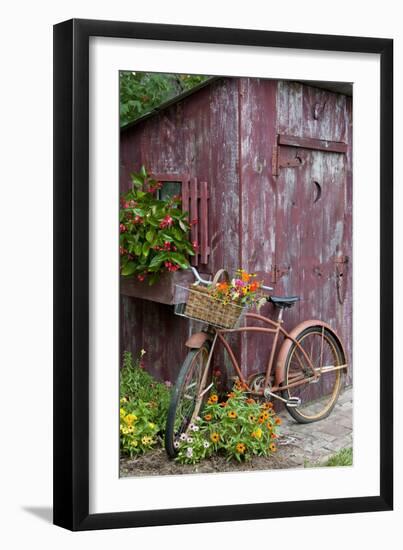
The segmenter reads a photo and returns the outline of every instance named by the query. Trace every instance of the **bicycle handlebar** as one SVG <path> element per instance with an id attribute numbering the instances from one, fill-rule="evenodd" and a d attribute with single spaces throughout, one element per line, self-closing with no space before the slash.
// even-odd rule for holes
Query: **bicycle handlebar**
<path id="1" fill-rule="evenodd" d="M 266 290 L 271 291 L 269 290 L 274 290 L 274 288 L 269 286 L 262 285 L 261 288 L 264 290 Z"/>
<path id="2" fill-rule="evenodd" d="M 195 267 L 191 266 L 191 269 L 196 279 L 199 283 L 205 284 L 207 285 L 211 283 L 211 281 L 208 281 L 202 278 Z M 273 290 L 273 287 L 261 285 L 263 286 L 261 288 L 264 290 L 269 290 L 267 291 Z"/>
<path id="3" fill-rule="evenodd" d="M 195 267 L 191 266 L 191 269 L 197 281 L 203 284 L 205 284 L 207 285 L 211 283 L 211 281 L 208 281 L 200 277 L 200 275 Z"/>

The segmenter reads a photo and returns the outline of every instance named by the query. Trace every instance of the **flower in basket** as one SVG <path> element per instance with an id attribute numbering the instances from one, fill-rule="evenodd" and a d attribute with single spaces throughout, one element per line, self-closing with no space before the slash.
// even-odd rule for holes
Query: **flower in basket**
<path id="1" fill-rule="evenodd" d="M 132 188 L 121 196 L 121 201 L 119 225 L 120 235 L 120 268 L 122 276 L 134 276 L 140 281 L 146 280 L 151 284 L 155 283 L 162 272 L 172 272 L 189 267 L 188 257 L 195 254 L 194 244 L 189 241 L 189 232 L 190 226 L 187 212 L 183 212 L 181 208 L 181 198 L 177 196 L 164 200 L 159 199 L 156 194 L 162 184 L 150 177 L 143 165 L 139 173 L 131 173 Z"/>
<path id="2" fill-rule="evenodd" d="M 262 298 L 261 288 L 263 283 L 256 280 L 256 274 L 249 273 L 242 269 L 238 269 L 235 274 L 235 277 L 230 281 L 219 282 L 211 289 L 213 297 L 221 301 L 226 304 L 234 304 L 240 306 L 248 306 L 258 304 Z"/>

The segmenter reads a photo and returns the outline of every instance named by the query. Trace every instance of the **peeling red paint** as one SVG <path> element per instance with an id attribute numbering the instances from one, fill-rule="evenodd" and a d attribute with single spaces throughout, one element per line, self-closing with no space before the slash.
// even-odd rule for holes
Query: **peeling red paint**
<path id="1" fill-rule="evenodd" d="M 208 243 L 210 247 L 208 262 L 199 266 L 205 272 L 213 273 L 221 267 L 235 269 L 240 266 L 255 272 L 269 284 L 275 282 L 275 294 L 299 294 L 303 300 L 284 316 L 287 330 L 303 319 L 321 318 L 333 326 L 342 337 L 351 360 L 352 333 L 352 101 L 348 96 L 293 82 L 243 78 L 239 79 L 223 78 L 125 131 L 121 134 L 121 188 L 126 189 L 129 184 L 129 174 L 143 163 L 152 173 L 177 174 L 185 173 L 201 182 L 207 182 L 209 197 Z M 121 349 L 129 349 L 136 353 L 142 348 L 147 349 L 149 369 L 160 378 L 174 380 L 186 352 L 184 344 L 191 330 L 191 323 L 174 315 L 171 307 L 123 296 L 121 311 Z M 237 350 L 250 373 L 264 370 L 269 350 L 266 338 L 256 334 L 254 341 L 244 338 L 238 342 Z M 278 175 L 273 174 L 272 163 L 278 135 L 312 139 L 308 143 L 312 148 L 280 144 Z M 341 256 L 348 257 L 345 274 L 344 302 L 340 303 L 337 293 L 337 262 Z M 316 150 L 313 140 L 345 143 L 347 152 Z M 216 361 L 220 366 L 225 358 L 221 355 Z M 268 304 L 262 312 L 272 312 Z"/>

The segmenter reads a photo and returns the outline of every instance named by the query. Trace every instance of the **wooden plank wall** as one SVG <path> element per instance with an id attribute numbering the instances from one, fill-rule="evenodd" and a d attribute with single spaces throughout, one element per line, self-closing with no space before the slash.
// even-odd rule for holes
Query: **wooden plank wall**
<path id="1" fill-rule="evenodd" d="M 260 280 L 271 286 L 270 272 L 275 261 L 275 226 L 276 204 L 276 188 L 271 165 L 272 151 L 275 141 L 276 119 L 276 102 L 277 82 L 261 79 L 239 79 L 240 131 L 240 189 L 241 213 L 239 229 L 239 237 L 242 244 L 241 264 L 244 269 L 257 274 Z M 264 371 L 269 357 L 271 337 L 263 334 L 244 334 L 241 345 L 243 372 L 247 375 Z M 270 305 L 265 305 L 260 312 L 264 315 L 271 312 Z"/>
<path id="2" fill-rule="evenodd" d="M 238 145 L 238 86 L 236 80 L 224 79 L 214 83 L 157 115 L 123 132 L 121 136 L 121 170 L 120 174 L 121 190 L 126 190 L 130 184 L 130 172 L 137 170 L 143 164 L 153 173 L 189 174 L 190 178 L 195 177 L 201 182 L 207 182 L 209 193 L 209 218 L 208 222 L 211 253 L 207 264 L 197 266 L 201 271 L 213 273 L 223 265 L 238 266 L 240 253 L 238 217 L 239 206 Z M 172 307 L 122 296 L 121 301 L 121 350 L 130 350 L 136 355 L 142 347 L 147 350 L 147 366 L 152 373 L 161 379 L 175 380 L 185 353 L 184 342 L 195 325 L 175 316 Z"/>
<path id="3" fill-rule="evenodd" d="M 210 197 L 208 226 L 211 253 L 207 264 L 198 266 L 204 271 L 212 273 L 224 266 L 232 270 L 241 266 L 257 273 L 269 285 L 273 279 L 270 273 L 275 265 L 288 269 L 275 285 L 275 294 L 300 294 L 304 301 L 285 315 L 287 329 L 304 319 L 318 317 L 330 322 L 341 334 L 351 359 L 352 301 L 352 125 L 352 98 L 297 83 L 244 78 L 220 80 L 121 134 L 121 190 L 129 186 L 129 173 L 144 164 L 153 173 L 188 174 L 207 184 Z M 197 326 L 173 315 L 172 307 L 126 297 L 121 297 L 121 350 L 128 349 L 137 354 L 141 348 L 147 349 L 147 368 L 160 379 L 174 381 L 185 353 L 184 342 L 188 334 Z M 348 143 L 347 154 L 303 150 L 304 163 L 302 167 L 281 168 L 277 177 L 272 173 L 272 154 L 279 134 Z M 264 370 L 269 350 L 265 339 L 257 335 L 255 342 L 243 340 L 237 347 L 243 362 L 249 365 L 248 374 Z M 349 261 L 345 276 L 347 282 L 343 304 L 337 298 L 335 258 L 339 256 L 347 256 Z M 224 356 L 217 358 L 216 367 L 224 364 Z M 268 304 L 262 312 L 273 313 Z M 285 153 L 296 156 L 291 147 Z"/>

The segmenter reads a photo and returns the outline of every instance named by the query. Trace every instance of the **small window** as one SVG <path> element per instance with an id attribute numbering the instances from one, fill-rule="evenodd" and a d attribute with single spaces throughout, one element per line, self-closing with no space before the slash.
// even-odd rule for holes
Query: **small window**
<path id="1" fill-rule="evenodd" d="M 181 181 L 162 181 L 162 186 L 157 192 L 157 198 L 160 200 L 167 200 L 175 196 L 181 196 Z"/>

